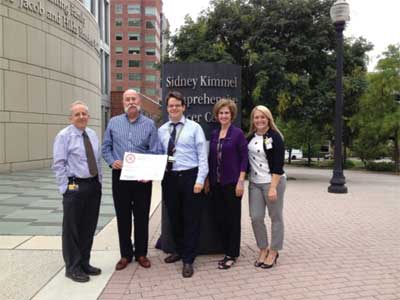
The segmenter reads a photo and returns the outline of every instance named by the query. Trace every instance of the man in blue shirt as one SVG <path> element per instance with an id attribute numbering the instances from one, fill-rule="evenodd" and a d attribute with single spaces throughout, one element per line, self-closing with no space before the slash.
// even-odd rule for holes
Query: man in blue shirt
<path id="1" fill-rule="evenodd" d="M 169 121 L 159 128 L 159 136 L 162 152 L 168 155 L 167 171 L 162 182 L 162 186 L 163 200 L 167 209 L 169 220 L 174 241 L 176 245 L 176 252 L 164 259 L 165 263 L 172 263 L 182 259 L 183 263 L 183 268 L 182 273 L 183 277 L 191 277 L 193 274 L 193 263 L 196 257 L 197 245 L 200 232 L 200 221 L 204 201 L 201 194 L 205 179 L 208 173 L 208 167 L 206 141 L 204 133 L 200 125 L 197 123 L 184 117 L 185 105 L 183 97 L 179 92 L 170 92 L 167 96 L 165 101 L 169 117 Z"/>
<path id="2" fill-rule="evenodd" d="M 112 169 L 112 188 L 114 204 L 116 213 L 121 257 L 115 266 L 116 270 L 122 270 L 131 262 L 134 257 L 142 267 L 148 268 L 152 265 L 147 257 L 148 243 L 148 234 L 149 214 L 151 201 L 152 185 L 152 181 L 126 181 L 120 180 L 121 171 L 125 152 L 156 154 L 158 145 L 157 129 L 153 120 L 149 119 L 141 113 L 141 98 L 135 90 L 129 89 L 123 93 L 123 105 L 125 113 L 111 118 L 105 133 L 102 150 L 104 159 Z M 134 220 L 134 239 L 135 249 L 134 251 L 131 238 L 132 230 L 132 213 Z"/>
<path id="3" fill-rule="evenodd" d="M 89 119 L 88 108 L 86 104 L 80 101 L 75 101 L 71 106 L 70 125 L 59 132 L 55 139 L 53 151 L 53 164 L 52 168 L 55 174 L 58 188 L 63 197 L 62 251 L 66 269 L 66 277 L 78 282 L 89 282 L 89 275 L 99 275 L 102 271 L 89 264 L 91 250 L 99 213 L 101 193 L 101 181 L 102 177 L 100 160 L 101 156 L 99 141 L 94 131 L 86 127 Z"/>

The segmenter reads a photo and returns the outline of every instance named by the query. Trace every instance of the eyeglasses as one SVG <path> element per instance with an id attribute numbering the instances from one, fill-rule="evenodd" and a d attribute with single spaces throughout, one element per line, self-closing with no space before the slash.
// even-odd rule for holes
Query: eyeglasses
<path id="1" fill-rule="evenodd" d="M 171 108 L 180 108 L 184 105 L 178 104 L 176 105 L 169 105 L 166 107 Z"/>
<path id="2" fill-rule="evenodd" d="M 78 117 L 82 118 L 83 117 L 87 117 L 88 115 L 88 113 L 84 112 L 80 112 L 73 114 L 74 117 Z"/>

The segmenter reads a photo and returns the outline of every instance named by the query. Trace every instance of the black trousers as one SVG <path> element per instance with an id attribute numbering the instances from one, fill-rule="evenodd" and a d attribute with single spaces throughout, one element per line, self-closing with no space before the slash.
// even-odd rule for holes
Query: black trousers
<path id="1" fill-rule="evenodd" d="M 112 189 L 113 197 L 117 220 L 118 233 L 119 237 L 120 255 L 130 260 L 135 256 L 137 258 L 140 256 L 147 256 L 148 246 L 149 210 L 150 211 L 152 188 L 152 182 L 143 183 L 138 181 L 123 181 L 119 179 L 121 172 L 120 170 L 112 170 Z M 134 251 L 131 237 L 132 235 L 132 217 L 133 215 L 134 233 L 134 241 L 135 249 Z"/>
<path id="2" fill-rule="evenodd" d="M 82 266 L 89 266 L 90 254 L 97 225 L 99 213 L 101 194 L 101 185 L 97 178 L 84 180 L 75 180 L 75 183 L 79 185 L 79 191 L 67 191 L 63 196 L 63 214 L 62 237 L 62 251 L 67 273 L 71 273 Z"/>
<path id="3" fill-rule="evenodd" d="M 240 254 L 241 226 L 241 197 L 237 197 L 235 193 L 236 184 L 218 185 L 211 187 L 213 201 L 216 207 L 216 219 L 220 232 L 223 248 L 225 255 L 233 257 L 238 257 Z"/>
<path id="4" fill-rule="evenodd" d="M 193 191 L 198 171 L 197 168 L 185 171 L 171 172 L 166 172 L 162 184 L 163 200 L 166 206 L 171 227 L 172 236 L 176 245 L 176 251 L 181 256 L 184 263 L 193 263 L 197 254 L 197 246 L 200 233 L 200 223 L 202 211 L 204 204 L 202 193 L 196 194 Z"/>

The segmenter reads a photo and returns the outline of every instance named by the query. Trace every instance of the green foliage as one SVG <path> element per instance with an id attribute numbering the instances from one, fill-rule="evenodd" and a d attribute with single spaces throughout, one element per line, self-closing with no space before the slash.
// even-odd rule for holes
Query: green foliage
<path id="1" fill-rule="evenodd" d="M 396 95 L 400 95 L 400 45 L 396 46 L 392 45 L 383 53 L 383 57 L 378 63 L 377 68 L 377 72 L 373 73 L 368 76 L 369 84 L 368 90 L 362 98 L 360 104 L 360 110 L 355 116 L 351 118 L 350 124 L 353 130 L 357 132 L 357 136 L 354 149 L 359 156 L 365 160 L 374 158 L 387 151 L 391 148 L 392 157 L 399 172 L 400 146 L 400 106 L 396 99 Z"/>
<path id="2" fill-rule="evenodd" d="M 395 164 L 392 162 L 368 162 L 366 165 L 366 169 L 372 171 L 379 171 L 390 172 L 394 172 L 395 170 Z"/>
<path id="3" fill-rule="evenodd" d="M 297 126 L 287 126 L 293 128 L 305 126 L 305 130 L 317 135 L 306 139 L 312 143 L 321 142 L 320 138 L 333 133 L 333 127 L 335 95 L 336 57 L 335 53 L 336 43 L 335 30 L 328 13 L 335 0 L 213 0 L 210 7 L 195 21 L 186 16 L 184 24 L 172 39 L 171 61 L 196 62 L 200 61 L 234 63 L 242 66 L 242 119 L 245 130 L 249 122 L 248 118 L 251 110 L 255 105 L 263 104 L 269 107 L 275 116 L 285 122 L 294 122 Z M 344 50 L 345 65 L 344 69 L 345 97 L 344 117 L 345 123 L 345 144 L 350 145 L 354 132 L 347 126 L 347 122 L 358 110 L 359 99 L 367 87 L 367 82 L 365 77 L 367 60 L 366 53 L 373 48 L 366 40 L 359 38 L 346 40 Z"/>
<path id="4" fill-rule="evenodd" d="M 306 165 L 309 167 L 316 168 L 328 169 L 332 169 L 334 166 L 334 160 L 321 160 L 317 161 L 313 160 L 310 164 Z M 360 167 L 360 165 L 355 162 L 351 160 L 346 160 L 345 164 L 344 165 L 344 169 L 351 169 L 355 168 L 359 169 Z M 293 161 L 292 164 L 296 166 L 306 166 L 305 162 L 303 161 Z"/>

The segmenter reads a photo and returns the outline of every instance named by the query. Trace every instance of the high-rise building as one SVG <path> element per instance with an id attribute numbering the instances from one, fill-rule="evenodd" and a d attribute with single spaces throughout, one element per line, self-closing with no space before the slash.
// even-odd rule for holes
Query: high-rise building
<path id="1" fill-rule="evenodd" d="M 169 21 L 168 20 L 165 15 L 165 14 L 162 13 L 161 18 L 161 33 L 162 31 L 161 38 L 161 46 L 160 44 L 161 51 L 161 58 L 163 58 L 166 56 L 167 52 L 167 48 L 169 41 L 169 34 L 167 36 L 167 32 L 169 33 L 170 27 Z"/>
<path id="2" fill-rule="evenodd" d="M 160 100 L 160 73 L 159 66 L 161 58 L 161 24 L 162 0 L 111 0 L 111 6 L 110 10 L 111 18 L 110 22 L 111 34 L 111 91 L 121 91 L 132 88 L 139 92 L 143 95 L 157 102 Z"/>

